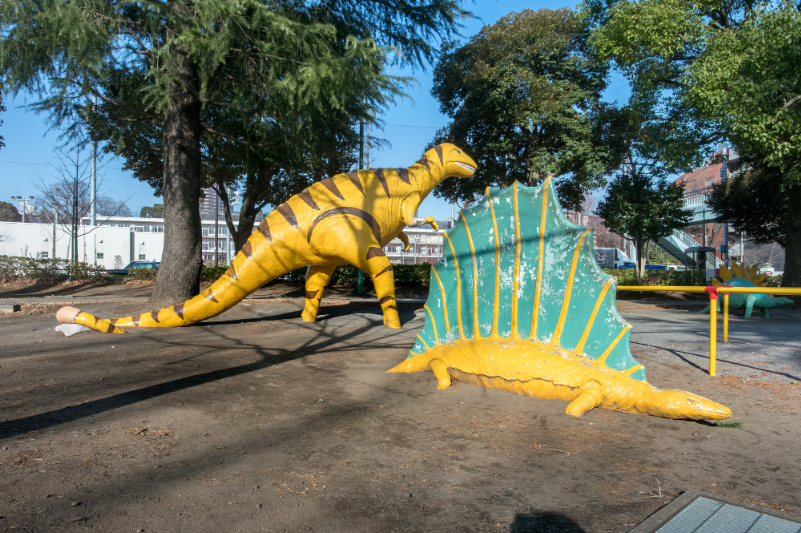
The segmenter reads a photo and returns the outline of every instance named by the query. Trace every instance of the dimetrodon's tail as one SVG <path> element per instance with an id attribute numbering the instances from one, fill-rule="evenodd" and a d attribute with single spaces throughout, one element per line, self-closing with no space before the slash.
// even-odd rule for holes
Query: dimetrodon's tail
<path id="1" fill-rule="evenodd" d="M 58 321 L 65 324 L 72 323 L 79 324 L 104 333 L 124 333 L 124 327 L 176 327 L 188 325 L 213 317 L 231 308 L 264 284 L 305 264 L 300 254 L 294 253 L 281 243 L 281 239 L 270 235 L 269 228 L 264 222 L 251 236 L 235 257 L 228 270 L 207 289 L 200 294 L 182 303 L 155 311 L 117 319 L 99 319 L 90 314 L 73 307 L 63 307 L 57 313 Z"/>

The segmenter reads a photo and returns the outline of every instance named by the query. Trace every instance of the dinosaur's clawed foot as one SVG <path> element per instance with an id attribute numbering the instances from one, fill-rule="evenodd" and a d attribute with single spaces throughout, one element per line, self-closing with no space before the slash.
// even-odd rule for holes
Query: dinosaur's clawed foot
<path id="1" fill-rule="evenodd" d="M 316 308 L 315 310 L 304 309 L 302 313 L 302 320 L 305 322 L 316 322 L 317 312 Z"/>
<path id="2" fill-rule="evenodd" d="M 571 416 L 578 417 L 600 405 L 603 397 L 600 391 L 593 389 L 582 390 L 579 396 L 572 401 L 566 408 L 566 414 Z"/>
<path id="3" fill-rule="evenodd" d="M 435 359 L 430 362 L 430 367 L 438 382 L 437 389 L 447 389 L 452 385 L 451 378 L 448 372 L 447 365 L 440 359 Z"/>

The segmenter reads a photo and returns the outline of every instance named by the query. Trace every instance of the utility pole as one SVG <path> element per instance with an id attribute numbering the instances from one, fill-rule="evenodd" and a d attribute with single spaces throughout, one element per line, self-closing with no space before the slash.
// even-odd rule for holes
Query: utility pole
<path id="1" fill-rule="evenodd" d="M 219 195 L 217 191 L 213 188 L 210 190 L 214 191 L 215 197 L 214 208 L 215 206 L 215 237 L 214 241 L 215 245 L 215 267 L 219 266 L 218 234 L 219 212 Z"/>
<path id="2" fill-rule="evenodd" d="M 729 268 L 729 232 L 728 223 L 724 221 L 723 227 L 724 231 L 724 243 L 721 250 L 725 266 Z M 721 148 L 722 164 L 720 173 L 722 182 L 725 183 L 727 180 L 727 174 L 728 148 L 726 143 L 721 143 L 720 148 Z"/>
<path id="3" fill-rule="evenodd" d="M 73 263 L 78 263 L 78 186 L 80 169 L 79 168 L 79 152 L 76 151 L 76 173 L 74 183 L 72 214 L 72 219 L 71 223 L 72 229 L 72 259 Z"/>
<path id="4" fill-rule="evenodd" d="M 53 212 L 54 210 L 54 218 L 52 244 L 52 259 L 56 259 L 56 241 L 57 235 L 58 213 L 57 208 L 54 207 Z"/>
<path id="5" fill-rule="evenodd" d="M 97 141 L 94 137 L 94 133 L 92 131 L 91 152 L 91 175 L 90 179 L 91 183 L 91 204 L 90 208 L 91 226 L 96 226 L 96 169 L 97 147 Z M 97 104 L 97 96 L 95 95 L 93 99 L 93 109 Z"/>
<path id="6" fill-rule="evenodd" d="M 358 170 L 362 170 L 364 166 L 364 128 L 365 124 L 363 120 L 360 120 L 360 138 L 359 159 L 359 163 Z M 357 269 L 357 294 L 362 295 L 364 291 L 363 284 L 364 286 L 364 274 L 361 269 Z"/>

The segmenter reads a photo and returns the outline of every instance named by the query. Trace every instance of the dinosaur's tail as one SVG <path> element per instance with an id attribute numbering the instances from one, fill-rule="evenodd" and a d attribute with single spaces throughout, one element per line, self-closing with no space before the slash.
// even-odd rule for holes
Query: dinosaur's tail
<path id="1" fill-rule="evenodd" d="M 71 307 L 62 307 L 57 314 L 57 320 L 62 323 L 76 323 L 104 333 L 123 333 L 125 327 L 177 327 L 192 324 L 217 315 L 231 308 L 251 293 L 268 282 L 306 263 L 302 255 L 288 246 L 277 236 L 271 236 L 267 225 L 263 222 L 237 254 L 228 270 L 207 289 L 200 294 L 180 304 L 155 311 L 117 319 L 99 319 L 90 314 Z"/>

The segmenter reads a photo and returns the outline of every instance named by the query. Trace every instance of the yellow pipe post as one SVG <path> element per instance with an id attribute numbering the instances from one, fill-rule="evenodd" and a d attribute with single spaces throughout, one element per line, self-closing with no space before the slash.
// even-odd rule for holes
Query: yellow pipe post
<path id="1" fill-rule="evenodd" d="M 716 351 L 717 329 L 716 318 L 717 320 L 717 301 L 710 299 L 710 353 L 709 374 L 714 377 L 716 374 Z"/>
<path id="2" fill-rule="evenodd" d="M 729 314 L 729 294 L 725 293 L 723 300 L 723 314 L 724 312 L 723 320 L 723 342 L 726 343 L 728 342 L 728 336 Z"/>

